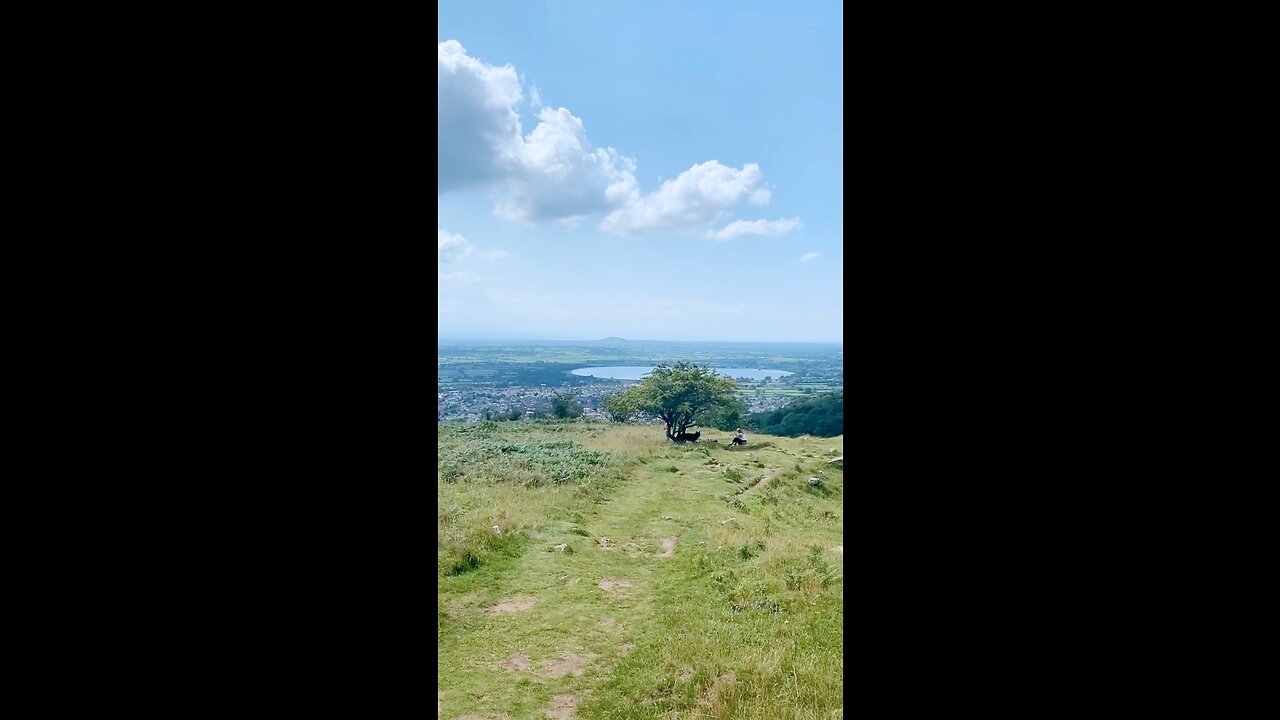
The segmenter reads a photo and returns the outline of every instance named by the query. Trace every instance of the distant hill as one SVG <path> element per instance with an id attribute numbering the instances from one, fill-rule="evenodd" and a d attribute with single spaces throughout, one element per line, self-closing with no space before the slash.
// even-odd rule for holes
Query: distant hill
<path id="1" fill-rule="evenodd" d="M 598 342 L 605 343 L 616 344 L 630 342 L 624 338 L 616 337 L 606 337 Z"/>

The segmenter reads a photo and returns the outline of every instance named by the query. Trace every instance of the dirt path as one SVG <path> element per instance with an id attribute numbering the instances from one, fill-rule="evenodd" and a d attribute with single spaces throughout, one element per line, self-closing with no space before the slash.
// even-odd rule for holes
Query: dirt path
<path id="1" fill-rule="evenodd" d="M 642 465 L 634 478 L 580 523 L 566 523 L 543 534 L 523 555 L 509 576 L 502 578 L 502 590 L 494 598 L 486 587 L 478 589 L 471 607 L 454 611 L 470 622 L 483 622 L 487 643 L 452 647 L 446 655 L 459 672 L 499 675 L 508 696 L 454 699 L 458 710 L 484 717 L 500 716 L 574 718 L 582 693 L 632 650 L 636 634 L 655 618 L 654 591 L 679 554 L 679 537 L 685 530 L 678 518 L 689 514 L 692 499 L 710 515 L 719 512 L 714 476 L 695 483 L 691 477 L 664 472 L 657 474 Z M 440 718 L 460 717 L 451 713 L 449 671 L 441 668 Z M 701 456 L 673 463 L 692 472 Z M 569 526 L 585 527 L 590 536 L 568 533 Z M 552 700 L 533 700 L 539 694 Z"/>
<path id="2" fill-rule="evenodd" d="M 720 522 L 732 512 L 725 501 L 736 493 L 726 487 L 722 469 L 706 473 L 708 457 L 697 452 L 671 452 L 658 462 L 634 466 L 631 478 L 606 501 L 580 513 L 550 519 L 517 561 L 490 576 L 478 569 L 470 593 L 441 598 L 444 630 L 438 631 L 438 718 L 581 718 L 578 709 L 646 637 L 658 632 L 673 609 L 657 600 L 658 589 L 689 582 L 691 570 L 681 562 L 690 549 L 737 530 Z M 768 484 L 775 475 L 772 467 L 767 475 L 738 495 L 744 499 Z M 711 676 L 713 695 L 731 692 L 721 679 Z M 724 463 L 740 464 L 746 459 L 737 454 L 717 456 Z"/>

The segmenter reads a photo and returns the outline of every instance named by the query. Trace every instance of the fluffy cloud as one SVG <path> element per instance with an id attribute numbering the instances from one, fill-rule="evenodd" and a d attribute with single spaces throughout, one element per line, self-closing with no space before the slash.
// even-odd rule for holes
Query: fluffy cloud
<path id="1" fill-rule="evenodd" d="M 443 229 L 438 229 L 438 264 L 450 263 L 462 258 L 497 259 L 509 256 L 507 252 L 500 250 L 483 251 L 479 250 L 462 236 L 451 233 Z"/>
<path id="2" fill-rule="evenodd" d="M 561 220 L 604 211 L 636 184 L 633 162 L 612 148 L 596 148 L 588 141 L 582 121 L 564 108 L 541 108 L 538 125 L 527 135 L 522 135 L 522 125 L 515 107 L 524 97 L 513 66 L 493 67 L 469 56 L 456 40 L 438 43 L 438 177 L 440 193 L 471 187 L 483 187 L 494 196 L 496 214 L 507 219 L 537 221 Z M 542 97 L 534 95 L 536 105 L 541 105 Z"/>
<path id="3" fill-rule="evenodd" d="M 540 122 L 515 150 L 519 163 L 499 186 L 495 199 L 495 214 L 511 220 L 547 221 L 578 217 L 606 210 L 619 199 L 626 197 L 636 189 L 635 163 L 612 148 L 594 148 L 587 139 L 583 122 L 564 108 L 544 108 L 539 114 Z"/>
<path id="4" fill-rule="evenodd" d="M 438 177 L 440 193 L 469 188 L 482 188 L 492 196 L 495 214 L 506 219 L 540 222 L 577 221 L 592 213 L 608 213 L 600 227 L 621 234 L 655 230 L 700 231 L 732 207 L 744 202 L 762 205 L 770 201 L 770 191 L 760 186 L 763 177 L 757 164 L 745 164 L 740 170 L 712 161 L 695 165 L 647 196 L 642 194 L 635 178 L 636 162 L 610 147 L 595 147 L 587 138 L 583 121 L 565 108 L 542 107 L 542 97 L 535 86 L 530 95 L 540 122 L 526 135 L 516 108 L 523 98 L 520 77 L 513 66 L 494 67 L 470 56 L 456 39 L 438 43 Z"/>
<path id="5" fill-rule="evenodd" d="M 814 252 L 810 252 L 801 256 L 800 260 L 803 262 L 811 261 L 821 257 L 821 253 Z"/>
<path id="6" fill-rule="evenodd" d="M 751 221 L 735 221 L 718 231 L 708 231 L 705 237 L 720 241 L 727 241 L 746 235 L 755 235 L 778 236 L 783 235 L 798 227 L 800 223 L 798 218 L 770 221 L 762 219 Z"/>
<path id="7" fill-rule="evenodd" d="M 494 67 L 469 57 L 460 43 L 451 40 L 438 44 L 438 180 L 440 193 L 465 187 L 485 184 L 506 176 L 511 160 L 510 153 L 520 138 L 520 118 L 513 108 L 522 99 L 522 90 L 513 66 Z"/>
<path id="8" fill-rule="evenodd" d="M 712 161 L 695 165 L 672 180 L 664 182 L 657 191 L 641 197 L 636 193 L 629 195 L 624 206 L 609 214 L 600 227 L 607 230 L 623 233 L 651 230 L 694 229 L 713 221 L 724 212 L 747 200 L 759 203 L 768 202 L 768 192 L 757 187 L 763 178 L 757 164 L 746 164 L 740 170 Z"/>
<path id="9" fill-rule="evenodd" d="M 473 247 L 465 238 L 442 229 L 438 229 L 438 263 L 445 263 L 451 262 L 468 253 Z"/>

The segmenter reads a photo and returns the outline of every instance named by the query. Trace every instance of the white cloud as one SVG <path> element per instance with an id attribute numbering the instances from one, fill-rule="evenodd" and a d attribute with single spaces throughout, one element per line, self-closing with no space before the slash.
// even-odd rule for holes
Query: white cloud
<path id="1" fill-rule="evenodd" d="M 821 257 L 821 253 L 814 252 L 810 252 L 801 256 L 800 260 L 803 262 L 808 262 Z"/>
<path id="2" fill-rule="evenodd" d="M 611 147 L 596 147 L 588 140 L 583 121 L 565 108 L 545 108 L 536 85 L 530 89 L 531 104 L 540 122 L 526 135 L 516 108 L 523 99 L 522 78 L 511 65 L 496 67 L 469 56 L 457 40 L 438 43 L 438 177 L 440 193 L 469 188 L 483 189 L 493 197 L 495 215 L 512 220 L 574 223 L 593 213 L 608 213 L 600 227 L 621 234 L 653 230 L 700 231 L 738 203 L 768 204 L 772 193 L 761 186 L 762 176 L 758 165 L 747 163 L 739 170 L 713 161 L 696 165 L 643 196 L 635 177 L 636 163 Z"/>
<path id="3" fill-rule="evenodd" d="M 509 257 L 509 253 L 502 250 L 493 250 L 485 251 L 479 250 L 462 236 L 451 233 L 443 229 L 438 229 L 438 264 L 450 263 L 463 258 L 490 259 L 497 259 Z"/>
<path id="4" fill-rule="evenodd" d="M 718 231 L 707 231 L 706 236 L 711 239 L 721 241 L 727 241 L 746 235 L 755 235 L 778 236 L 783 235 L 800 226 L 799 218 L 791 218 L 772 221 L 761 219 L 750 221 L 735 221 Z"/>
<path id="5" fill-rule="evenodd" d="M 614 232 L 625 233 L 647 230 L 696 229 L 718 218 L 722 213 L 750 198 L 767 200 L 768 190 L 762 196 L 757 188 L 762 178 L 758 165 L 749 162 L 740 170 L 712 161 L 696 164 L 672 180 L 664 182 L 657 191 L 641 197 L 633 190 L 627 196 L 626 204 L 608 215 L 600 227 Z"/>
<path id="6" fill-rule="evenodd" d="M 451 262 L 469 253 L 473 246 L 462 236 L 453 234 L 443 229 L 438 229 L 438 263 L 445 263 Z"/>
<path id="7" fill-rule="evenodd" d="M 544 108 L 539 114 L 540 122 L 515 149 L 519 163 L 498 187 L 495 199 L 495 215 L 511 220 L 549 221 L 574 218 L 609 209 L 619 200 L 628 196 L 636 189 L 635 163 L 612 148 L 594 148 L 587 139 L 583 122 L 563 107 L 558 109 Z"/>
<path id="8" fill-rule="evenodd" d="M 450 40 L 438 44 L 438 172 L 439 192 L 488 183 L 505 176 L 510 162 L 509 149 L 519 142 L 521 130 L 519 118 L 513 107 L 523 98 L 520 85 L 513 66 L 494 67 L 469 57 L 459 42 Z"/>
<path id="9" fill-rule="evenodd" d="M 583 122 L 565 108 L 541 108 L 537 126 L 525 136 L 515 108 L 524 96 L 514 67 L 494 67 L 469 56 L 456 40 L 438 43 L 438 152 L 439 193 L 470 187 L 482 187 L 493 195 L 496 215 L 512 220 L 551 221 L 577 217 L 609 209 L 627 190 L 635 186 L 634 163 L 611 148 L 595 148 L 587 139 Z M 542 102 L 535 88 L 532 96 L 535 106 Z"/>

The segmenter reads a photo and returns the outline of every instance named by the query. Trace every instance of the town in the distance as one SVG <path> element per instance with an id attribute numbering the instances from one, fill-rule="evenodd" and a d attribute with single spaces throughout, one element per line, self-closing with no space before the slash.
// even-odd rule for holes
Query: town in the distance
<path id="1" fill-rule="evenodd" d="M 627 389 L 658 364 L 684 361 L 707 367 L 736 379 L 740 399 L 751 414 L 776 410 L 792 400 L 843 389 L 843 344 L 831 343 L 676 342 L 607 338 L 599 340 L 438 340 L 438 421 L 475 422 L 486 420 L 516 420 L 551 416 L 556 396 L 571 395 L 583 418 L 610 420 L 602 405 L 605 398 Z"/>

